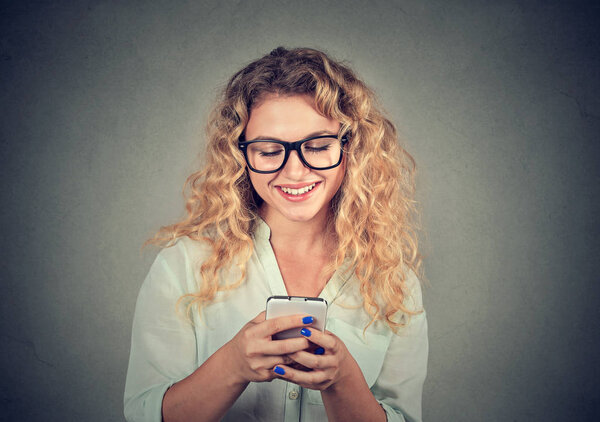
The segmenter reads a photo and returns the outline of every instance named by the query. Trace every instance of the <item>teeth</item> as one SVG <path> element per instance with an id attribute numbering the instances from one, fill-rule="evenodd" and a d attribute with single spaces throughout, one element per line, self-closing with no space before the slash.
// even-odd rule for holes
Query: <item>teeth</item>
<path id="1" fill-rule="evenodd" d="M 288 194 L 295 195 L 300 195 L 305 193 L 313 189 L 316 185 L 316 182 L 312 184 L 304 187 L 300 189 L 294 189 L 290 188 L 282 187 L 281 188 L 282 191 Z"/>

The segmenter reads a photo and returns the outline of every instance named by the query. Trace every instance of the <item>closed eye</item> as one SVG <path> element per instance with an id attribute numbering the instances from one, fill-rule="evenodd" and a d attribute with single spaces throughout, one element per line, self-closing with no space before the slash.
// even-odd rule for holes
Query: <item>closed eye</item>
<path id="1" fill-rule="evenodd" d="M 330 147 L 329 143 L 328 145 L 323 146 L 319 147 L 314 147 L 308 146 L 305 148 L 307 152 L 318 152 L 327 151 Z"/>
<path id="2" fill-rule="evenodd" d="M 282 153 L 282 151 L 280 150 L 278 151 L 274 151 L 270 152 L 266 151 L 260 151 L 259 154 L 262 157 L 274 157 Z"/>

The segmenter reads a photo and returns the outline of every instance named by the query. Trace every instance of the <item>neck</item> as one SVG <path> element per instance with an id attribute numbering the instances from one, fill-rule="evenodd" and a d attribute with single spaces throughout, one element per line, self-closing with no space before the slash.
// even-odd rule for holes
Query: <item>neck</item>
<path id="1" fill-rule="evenodd" d="M 320 252 L 327 248 L 327 244 L 331 237 L 331 233 L 328 233 L 327 226 L 327 210 L 325 209 L 310 220 L 306 221 L 291 221 L 287 219 L 280 214 L 275 212 L 270 212 L 268 208 L 261 208 L 259 213 L 261 217 L 267 224 L 271 231 L 271 236 L 270 240 L 271 244 L 275 250 L 293 250 L 301 253 L 311 251 L 314 253 L 318 251 Z"/>

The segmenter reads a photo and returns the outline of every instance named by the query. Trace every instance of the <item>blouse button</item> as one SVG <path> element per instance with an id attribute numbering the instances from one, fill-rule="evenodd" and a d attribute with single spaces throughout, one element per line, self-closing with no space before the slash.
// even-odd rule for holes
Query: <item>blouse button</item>
<path id="1" fill-rule="evenodd" d="M 288 395 L 289 399 L 293 400 L 297 400 L 299 396 L 299 394 L 297 390 L 291 390 Z"/>

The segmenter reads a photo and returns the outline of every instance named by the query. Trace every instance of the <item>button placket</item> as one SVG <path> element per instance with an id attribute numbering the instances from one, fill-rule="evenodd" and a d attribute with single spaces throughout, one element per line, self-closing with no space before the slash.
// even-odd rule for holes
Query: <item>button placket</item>
<path id="1" fill-rule="evenodd" d="M 300 414 L 302 399 L 302 391 L 301 387 L 291 382 L 287 382 L 285 393 L 286 400 L 285 411 L 285 422 L 300 421 Z"/>

